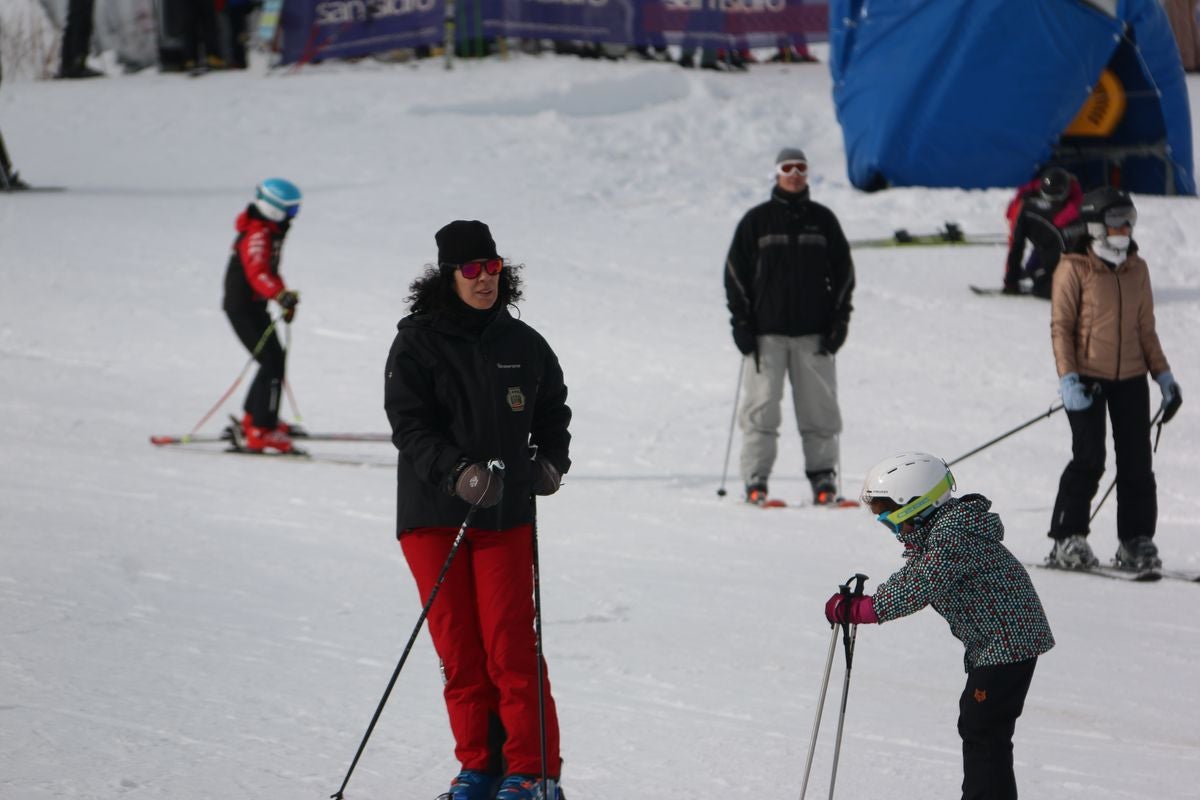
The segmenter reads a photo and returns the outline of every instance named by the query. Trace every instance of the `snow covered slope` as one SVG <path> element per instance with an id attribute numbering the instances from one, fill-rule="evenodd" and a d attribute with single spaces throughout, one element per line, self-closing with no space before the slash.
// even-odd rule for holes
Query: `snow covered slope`
<path id="1" fill-rule="evenodd" d="M 523 317 L 546 335 L 560 356 L 572 396 L 575 465 L 562 492 L 540 504 L 546 651 L 562 718 L 567 794 L 582 799 L 665 793 L 692 798 L 792 795 L 802 771 L 829 634 L 821 604 L 854 571 L 871 575 L 868 590 L 901 564 L 895 541 L 864 512 L 803 509 L 764 513 L 740 505 L 735 474 L 728 498 L 717 498 L 739 360 L 729 334 L 720 270 L 736 220 L 768 193 L 775 150 L 800 145 L 810 156 L 814 198 L 836 210 L 851 239 L 933 229 L 952 219 L 970 233 L 1002 232 L 1008 192 L 898 190 L 867 196 L 850 189 L 824 67 L 763 65 L 742 76 L 695 73 L 670 66 L 521 57 L 507 63 L 325 66 L 290 75 L 135 76 L 85 82 L 5 82 L 0 99 L 4 135 L 23 177 L 70 190 L 0 199 L 0 796 L 7 798 L 321 798 L 336 791 L 421 607 L 393 535 L 394 455 L 389 444 L 312 444 L 313 452 L 357 456 L 367 467 L 152 449 L 148 434 L 188 432 L 235 378 L 246 357 L 219 309 L 233 219 L 262 177 L 283 174 L 303 187 L 307 201 L 285 248 L 284 275 L 302 295 L 288 368 L 308 428 L 383 432 L 382 365 L 410 282 L 435 255 L 433 231 L 454 217 L 488 221 L 503 254 L 527 265 Z M 840 363 L 844 490 L 853 496 L 867 467 L 892 451 L 919 447 L 952 459 L 1047 409 L 1058 397 L 1044 301 L 973 296 L 966 285 L 1000 283 L 1003 247 L 857 251 L 856 308 Z M 1014 751 L 1023 797 L 1193 799 L 1200 776 L 1197 585 L 1135 585 L 1039 571 L 1033 575 L 1060 644 L 1040 662 Z M 962 686 L 961 647 L 933 611 L 860 632 L 838 780 L 839 797 L 956 797 L 961 777 L 956 703 Z M 1159 543 L 1167 565 L 1200 569 L 1200 429 L 1193 399 L 1199 391 L 1200 241 L 1196 200 L 1143 197 L 1137 234 L 1155 280 L 1160 336 L 1188 401 L 1158 446 Z M 456 771 L 434 654 L 423 634 L 345 796 L 432 799 Z M 956 466 L 959 490 L 989 494 L 1007 523 L 1009 547 L 1025 561 L 1040 561 L 1059 473 L 1070 455 L 1067 422 L 1060 413 Z M 786 421 L 773 491 L 802 500 L 807 491 L 795 427 Z M 829 708 L 810 793 L 825 792 L 835 714 Z M 1103 558 L 1116 549 L 1114 502 L 1100 513 L 1092 540 Z M 222 413 L 239 410 L 241 387 Z"/>

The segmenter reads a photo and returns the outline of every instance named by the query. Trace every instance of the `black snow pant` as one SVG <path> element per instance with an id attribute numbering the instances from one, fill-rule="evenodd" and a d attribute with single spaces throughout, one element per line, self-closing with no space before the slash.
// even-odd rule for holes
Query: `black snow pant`
<path id="1" fill-rule="evenodd" d="M 60 76 L 72 77 L 85 67 L 93 31 L 94 0 L 69 0 L 61 48 Z"/>
<path id="2" fill-rule="evenodd" d="M 277 426 L 282 387 L 285 375 L 285 354 L 277 336 L 271 328 L 271 319 L 264 302 L 232 309 L 226 308 L 226 313 L 239 339 L 259 364 L 259 369 L 245 399 L 244 410 L 251 415 L 254 425 L 272 430 Z"/>
<path id="3" fill-rule="evenodd" d="M 1035 657 L 1016 663 L 975 668 L 968 672 L 967 682 L 959 702 L 958 730 L 963 743 L 964 778 L 962 800 L 1015 800 L 1018 796 L 1013 766 L 1013 738 L 1017 719 L 1021 714 L 1037 661 Z"/>
<path id="4" fill-rule="evenodd" d="M 1089 408 L 1079 412 L 1067 412 L 1072 432 L 1072 457 L 1061 477 L 1049 532 L 1051 538 L 1060 539 L 1079 534 L 1088 535 L 1092 502 L 1105 469 L 1106 449 L 1106 413 L 1112 422 L 1116 472 L 1117 531 L 1119 540 L 1126 541 L 1140 536 L 1153 537 L 1156 531 L 1157 513 L 1157 488 L 1152 466 L 1149 389 L 1146 376 L 1119 381 L 1099 380 L 1083 377 L 1084 386 L 1098 385 L 1100 392 Z"/>

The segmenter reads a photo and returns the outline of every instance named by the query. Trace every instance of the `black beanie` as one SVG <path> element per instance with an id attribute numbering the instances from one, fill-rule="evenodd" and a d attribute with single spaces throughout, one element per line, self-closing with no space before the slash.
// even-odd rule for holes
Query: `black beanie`
<path id="1" fill-rule="evenodd" d="M 446 225 L 434 234 L 438 249 L 438 264 L 443 265 L 457 265 L 473 260 L 498 257 L 495 243 L 487 225 L 477 220 L 456 220 Z"/>

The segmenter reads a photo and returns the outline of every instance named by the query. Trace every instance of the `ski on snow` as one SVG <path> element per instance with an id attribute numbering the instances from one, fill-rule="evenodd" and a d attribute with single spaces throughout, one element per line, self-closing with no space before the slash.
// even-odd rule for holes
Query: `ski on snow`
<path id="1" fill-rule="evenodd" d="M 1045 562 L 1038 562 L 1027 566 L 1059 572 L 1094 576 L 1130 582 L 1155 582 L 1166 579 L 1192 583 L 1200 583 L 1200 571 L 1191 571 L 1161 567 L 1138 571 L 1120 568 L 1113 565 L 1100 565 L 1085 569 L 1073 569 L 1061 567 Z"/>
<path id="2" fill-rule="evenodd" d="M 253 450 L 245 447 L 239 421 L 231 417 L 231 423 L 218 434 L 151 435 L 150 441 L 155 447 L 219 444 L 227 444 L 226 449 L 216 450 L 201 447 L 185 448 L 190 452 L 255 456 L 269 459 L 273 458 L 361 466 L 379 466 L 383 464 L 361 458 L 339 455 L 317 454 L 295 447 L 287 452 Z M 293 425 L 291 435 L 292 440 L 332 442 L 390 442 L 391 438 L 388 434 L 366 433 L 334 433 L 310 432 Z"/>
<path id="3" fill-rule="evenodd" d="M 796 502 L 790 503 L 781 499 L 775 498 L 768 499 L 764 504 L 743 503 L 748 506 L 761 509 L 771 509 L 790 508 L 794 509 L 805 508 L 825 508 L 829 509 L 846 508 L 857 508 L 861 505 L 858 501 L 848 498 L 840 497 L 831 503 L 823 504 Z"/>
<path id="4" fill-rule="evenodd" d="M 1007 234 L 966 235 L 958 224 L 947 221 L 944 228 L 933 233 L 913 234 L 904 229 L 897 229 L 890 238 L 884 238 L 853 240 L 848 243 L 853 248 L 917 247 L 950 245 L 955 246 L 997 246 L 1006 245 L 1008 238 Z"/>
<path id="5" fill-rule="evenodd" d="M 1006 292 L 1001 287 L 984 287 L 976 285 L 969 285 L 969 289 L 976 295 L 985 296 L 1027 297 L 1039 297 L 1030 291 Z"/>
<path id="6" fill-rule="evenodd" d="M 152 435 L 150 439 L 151 443 L 157 446 L 199 444 L 212 443 L 229 443 L 233 441 L 230 431 L 227 429 L 219 434 Z M 365 433 L 324 433 L 318 432 L 312 433 L 304 431 L 292 433 L 292 438 L 313 441 L 378 442 L 391 442 L 391 436 L 387 434 Z"/>

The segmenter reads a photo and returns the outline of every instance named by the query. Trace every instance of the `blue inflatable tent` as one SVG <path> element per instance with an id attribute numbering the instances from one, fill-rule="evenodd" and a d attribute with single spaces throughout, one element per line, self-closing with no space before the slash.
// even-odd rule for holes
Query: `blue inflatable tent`
<path id="1" fill-rule="evenodd" d="M 1043 166 L 1060 163 L 1078 176 L 1086 189 L 1112 183 L 1137 193 L 1195 195 L 1190 116 L 1185 78 L 1172 31 L 1158 0 L 830 0 L 831 61 L 835 103 L 844 138 L 850 181 L 865 191 L 904 185 L 971 188 L 1012 187 L 1028 181 Z M 1076 124 L 1089 109 L 1102 115 L 1108 105 L 1109 121 L 1101 127 Z"/>

